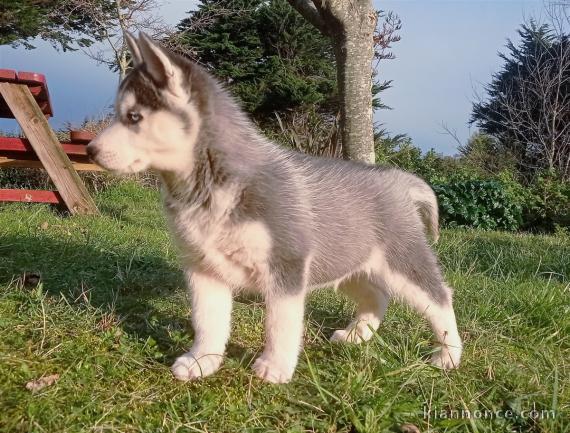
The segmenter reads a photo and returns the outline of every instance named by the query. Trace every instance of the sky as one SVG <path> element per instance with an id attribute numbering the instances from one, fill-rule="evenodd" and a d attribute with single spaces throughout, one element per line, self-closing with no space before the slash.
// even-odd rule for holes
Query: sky
<path id="1" fill-rule="evenodd" d="M 393 87 L 382 94 L 384 102 L 393 109 L 375 112 L 375 120 L 393 134 L 402 133 L 408 134 L 416 145 L 425 150 L 434 149 L 441 153 L 451 155 L 457 152 L 457 142 L 443 131 L 443 125 L 456 132 L 461 142 L 465 142 L 473 131 L 468 124 L 472 103 L 482 92 L 484 85 L 490 81 L 492 74 L 500 69 L 501 63 L 497 53 L 502 51 L 507 39 L 517 40 L 517 30 L 522 22 L 531 17 L 540 17 L 543 6 L 543 0 L 374 0 L 375 8 L 397 12 L 402 20 L 401 40 L 392 47 L 397 59 L 381 62 L 379 69 L 379 78 L 393 81 Z M 0 68 L 39 72 L 46 74 L 55 116 L 49 121 L 54 128 L 60 128 L 69 123 L 77 127 L 85 118 L 99 118 L 110 110 L 118 83 L 118 76 L 102 65 L 98 65 L 82 52 L 58 52 L 49 44 L 43 41 L 33 41 L 37 48 L 33 50 L 0 46 Z M 164 0 L 161 12 L 168 23 L 174 25 L 182 19 L 187 11 L 195 8 L 196 1 L 180 0 Z M 0 130 L 19 130 L 14 119 L 0 119 Z"/>
<path id="2" fill-rule="evenodd" d="M 540 19 L 543 6 L 543 1 L 521 0 L 450 0 L 446 1 L 424 0 L 401 0 L 397 1 L 375 1 L 375 7 L 396 12 L 402 20 L 401 41 L 393 45 L 393 49 L 396 59 L 380 63 L 379 77 L 393 80 L 393 88 L 384 93 L 384 103 L 393 108 L 389 111 L 378 111 L 375 115 L 375 120 L 384 124 L 385 128 L 393 133 L 407 133 L 415 144 L 425 150 L 433 149 L 444 154 L 454 154 L 457 150 L 457 142 L 445 132 L 442 125 L 455 132 L 463 144 L 471 133 L 468 123 L 473 103 L 491 78 L 493 73 L 500 70 L 502 63 L 497 53 L 504 50 L 507 39 L 518 40 L 517 30 L 522 22 L 534 16 Z"/>

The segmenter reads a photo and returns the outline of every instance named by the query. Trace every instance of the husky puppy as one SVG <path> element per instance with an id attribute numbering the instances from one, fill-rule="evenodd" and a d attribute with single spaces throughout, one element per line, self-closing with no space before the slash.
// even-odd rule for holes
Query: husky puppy
<path id="1" fill-rule="evenodd" d="M 335 287 L 357 303 L 356 317 L 346 328 L 333 332 L 331 341 L 357 343 L 370 339 L 380 323 L 392 296 L 408 303 L 428 320 L 439 343 L 431 362 L 444 369 L 458 367 L 462 349 L 452 305 L 452 291 L 443 279 L 438 262 L 425 237 L 425 225 L 437 239 L 437 203 L 432 189 L 419 178 L 395 169 L 384 169 L 354 162 L 308 156 L 282 148 L 263 137 L 225 90 L 203 68 L 159 46 L 143 33 L 137 38 L 126 35 L 135 66 L 118 88 L 115 121 L 89 144 L 88 153 L 95 162 L 116 173 L 133 173 L 153 168 L 162 178 L 164 207 L 174 240 L 180 249 L 181 262 L 191 294 L 194 343 L 189 352 L 179 357 L 171 368 L 176 379 L 190 380 L 214 374 L 220 367 L 229 336 L 233 295 L 239 290 L 251 290 L 263 294 L 266 303 L 265 348 L 252 366 L 257 376 L 266 381 L 283 384 L 292 378 L 302 343 L 305 298 L 313 288 Z"/>

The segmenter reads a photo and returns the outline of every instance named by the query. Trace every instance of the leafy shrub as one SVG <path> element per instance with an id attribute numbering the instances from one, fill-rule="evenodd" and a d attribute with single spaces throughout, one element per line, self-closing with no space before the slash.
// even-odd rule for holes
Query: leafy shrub
<path id="1" fill-rule="evenodd" d="M 511 198 L 507 189 L 498 181 L 466 180 L 455 182 L 433 185 L 434 190 L 437 194 L 443 223 L 451 227 L 469 227 L 490 230 L 516 230 L 522 225 L 522 207 Z"/>
<path id="2" fill-rule="evenodd" d="M 500 146 L 496 138 L 480 132 L 476 132 L 468 139 L 466 144 L 458 148 L 462 164 L 480 173 L 484 177 L 495 176 L 504 171 L 513 171 L 516 167 L 516 158 L 507 150 Z"/>
<path id="3" fill-rule="evenodd" d="M 389 136 L 384 130 L 377 130 L 375 140 L 375 149 L 376 163 L 395 166 L 401 169 L 418 175 L 429 183 L 434 184 L 447 183 L 452 180 L 460 180 L 475 179 L 483 177 L 483 173 L 480 172 L 477 167 L 465 163 L 462 159 L 451 156 L 445 156 L 432 149 L 424 153 L 424 152 L 413 144 L 410 138 L 405 135 L 397 135 L 393 137 Z"/>
<path id="4" fill-rule="evenodd" d="M 412 143 L 409 137 L 402 135 L 391 137 L 383 130 L 378 131 L 375 140 L 375 150 L 377 163 L 395 166 L 418 175 L 432 185 L 439 196 L 443 223 L 451 226 L 514 230 L 519 228 L 527 230 L 552 232 L 558 228 L 570 227 L 570 183 L 552 170 L 538 173 L 532 178 L 525 178 L 518 169 L 512 157 L 505 153 L 498 155 L 493 150 L 496 143 L 493 138 L 483 134 L 475 134 L 457 157 L 444 156 L 432 150 L 424 153 Z"/>
<path id="5" fill-rule="evenodd" d="M 552 231 L 557 227 L 570 227 L 570 182 L 563 180 L 555 171 L 547 170 L 537 175 L 529 186 L 527 196 L 524 205 L 525 226 L 528 228 L 533 228 L 541 230 Z"/>
<path id="6" fill-rule="evenodd" d="M 263 131 L 266 136 L 284 146 L 305 153 L 313 155 L 341 157 L 342 148 L 338 131 L 338 125 L 337 118 L 326 113 L 317 111 L 317 107 L 313 106 L 309 106 L 302 110 L 297 110 L 279 114 L 275 113 L 276 122 L 266 122 L 263 126 Z"/>

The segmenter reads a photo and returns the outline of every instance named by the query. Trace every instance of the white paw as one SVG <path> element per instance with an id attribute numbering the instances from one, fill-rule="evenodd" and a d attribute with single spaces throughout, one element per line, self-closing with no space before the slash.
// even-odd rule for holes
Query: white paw
<path id="1" fill-rule="evenodd" d="M 354 343 L 358 344 L 362 341 L 357 334 L 354 329 L 348 331 L 343 329 L 335 330 L 330 339 L 331 342 L 344 343 L 342 342 L 350 343 Z"/>
<path id="2" fill-rule="evenodd" d="M 261 379 L 268 382 L 276 384 L 287 383 L 291 380 L 295 368 L 287 368 L 275 362 L 268 360 L 261 356 L 254 363 L 252 368 L 257 376 Z"/>
<path id="3" fill-rule="evenodd" d="M 447 347 L 443 346 L 440 350 L 436 352 L 432 355 L 431 362 L 435 367 L 447 370 L 455 369 L 459 367 L 461 356 L 461 348 L 451 347 Z"/>
<path id="4" fill-rule="evenodd" d="M 210 375 L 216 372 L 219 368 L 223 359 L 222 354 L 216 354 L 196 355 L 191 352 L 189 352 L 179 357 L 178 357 L 172 366 L 171 370 L 176 379 L 184 381 L 193 380 Z"/>
<path id="5" fill-rule="evenodd" d="M 373 335 L 373 331 L 368 327 L 364 327 L 359 326 L 355 327 L 349 327 L 343 330 L 336 330 L 332 335 L 330 339 L 331 342 L 342 342 L 358 344 L 369 340 Z"/>

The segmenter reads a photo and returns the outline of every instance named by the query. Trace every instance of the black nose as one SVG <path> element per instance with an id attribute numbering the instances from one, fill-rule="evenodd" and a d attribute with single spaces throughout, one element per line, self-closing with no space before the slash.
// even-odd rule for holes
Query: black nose
<path id="1" fill-rule="evenodd" d="M 99 150 L 97 147 L 90 145 L 88 147 L 87 145 L 86 151 L 88 156 L 91 160 L 95 160 L 99 151 Z"/>

